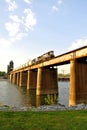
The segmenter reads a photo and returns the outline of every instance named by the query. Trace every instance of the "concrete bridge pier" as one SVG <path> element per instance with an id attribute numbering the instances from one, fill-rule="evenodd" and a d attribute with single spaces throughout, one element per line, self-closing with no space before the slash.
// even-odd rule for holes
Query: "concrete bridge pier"
<path id="1" fill-rule="evenodd" d="M 17 76 L 16 86 L 17 84 L 19 87 L 19 85 L 20 73 L 18 71 Z"/>
<path id="2" fill-rule="evenodd" d="M 9 78 L 10 78 L 10 82 L 13 83 L 13 74 L 11 74 Z"/>
<path id="3" fill-rule="evenodd" d="M 37 79 L 37 71 L 35 70 L 28 70 L 28 74 L 27 83 L 27 88 L 28 90 L 32 89 L 36 89 Z"/>
<path id="4" fill-rule="evenodd" d="M 14 72 L 13 77 L 12 83 L 15 84 L 16 82 L 16 72 L 15 74 Z"/>
<path id="5" fill-rule="evenodd" d="M 76 105 L 76 61 L 75 60 L 71 60 L 70 63 L 70 91 L 69 95 L 70 93 L 69 98 L 69 106 L 71 106 L 72 104 L 72 106 Z"/>
<path id="6" fill-rule="evenodd" d="M 27 71 L 22 71 L 21 73 L 20 71 L 20 76 L 18 77 L 20 77 L 19 81 L 19 85 L 20 87 L 24 87 L 27 86 Z"/>
<path id="7" fill-rule="evenodd" d="M 78 84 L 77 89 L 77 103 L 87 103 L 87 64 L 86 59 L 81 59 L 77 61 L 77 72 L 78 70 L 77 75 L 77 80 Z"/>
<path id="8" fill-rule="evenodd" d="M 70 92 L 69 103 L 70 107 L 71 105 L 73 106 L 79 103 L 87 103 L 87 64 L 86 59 L 76 59 L 78 60 L 74 59 L 70 61 L 70 73 L 71 71 L 70 78 Z"/>
<path id="9" fill-rule="evenodd" d="M 37 80 L 36 95 L 40 95 L 43 94 L 41 95 L 46 94 L 58 94 L 58 88 L 57 73 L 57 69 L 53 68 L 38 68 L 37 79 Z"/>

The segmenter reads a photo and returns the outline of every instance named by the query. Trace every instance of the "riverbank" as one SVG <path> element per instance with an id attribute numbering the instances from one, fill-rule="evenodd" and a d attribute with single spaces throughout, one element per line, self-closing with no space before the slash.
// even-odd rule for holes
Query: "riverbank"
<path id="1" fill-rule="evenodd" d="M 23 106 L 19 107 L 13 106 L 4 105 L 0 106 L 0 111 L 63 111 L 76 110 L 87 110 L 87 104 L 80 104 L 73 106 L 68 107 L 67 105 L 67 107 L 63 105 L 59 104 L 55 105 L 56 104 L 52 105 L 44 105 L 37 107 L 30 106 L 30 107 Z"/>
<path id="2" fill-rule="evenodd" d="M 13 107 L 5 105 L 1 106 L 0 107 L 0 129 L 3 130 L 37 130 L 86 130 L 87 128 L 87 105 L 85 104 L 80 104 L 72 107 L 66 107 L 63 105 L 60 104 L 56 105 L 46 105 L 40 106 L 36 108 L 37 107 L 19 107 L 13 106 Z"/>
<path id="3" fill-rule="evenodd" d="M 73 111 L 74 110 L 68 111 L 69 110 L 65 111 L 36 111 L 38 112 L 26 111 L 28 112 L 24 111 L 18 112 L 19 111 L 14 112 L 4 111 L 5 112 L 0 112 L 0 130 L 86 130 L 87 128 L 87 110 L 83 110 Z"/>

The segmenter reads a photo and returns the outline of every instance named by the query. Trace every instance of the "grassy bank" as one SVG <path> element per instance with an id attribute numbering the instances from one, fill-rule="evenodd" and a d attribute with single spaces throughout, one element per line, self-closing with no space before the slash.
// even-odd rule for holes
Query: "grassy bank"
<path id="1" fill-rule="evenodd" d="M 86 130 L 87 128 L 87 111 L 85 110 L 81 111 L 63 111 L 47 112 L 0 112 L 0 130 Z"/>

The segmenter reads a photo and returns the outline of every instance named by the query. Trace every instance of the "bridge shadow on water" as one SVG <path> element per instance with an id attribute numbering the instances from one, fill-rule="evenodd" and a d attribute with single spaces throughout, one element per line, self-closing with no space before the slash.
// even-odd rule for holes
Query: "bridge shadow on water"
<path id="1" fill-rule="evenodd" d="M 27 106 L 33 106 L 37 107 L 43 105 L 50 105 L 55 103 L 56 105 L 58 101 L 58 95 L 53 94 L 36 96 L 36 89 L 27 90 L 25 87 L 20 88 L 22 89 L 25 96 L 25 98 L 24 105 Z"/>
<path id="2" fill-rule="evenodd" d="M 59 82 L 58 85 L 58 95 L 54 94 L 44 95 L 36 96 L 36 89 L 27 90 L 26 87 L 22 87 L 21 90 L 22 88 L 22 92 L 24 96 L 24 106 L 33 106 L 37 107 L 43 105 L 48 105 L 57 104 L 61 104 L 67 106 L 68 106 L 68 101 L 69 103 L 68 99 L 69 101 L 69 82 Z"/>

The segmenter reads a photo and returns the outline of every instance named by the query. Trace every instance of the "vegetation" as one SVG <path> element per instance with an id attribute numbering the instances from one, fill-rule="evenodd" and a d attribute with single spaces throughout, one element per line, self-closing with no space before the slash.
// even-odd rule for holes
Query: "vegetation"
<path id="1" fill-rule="evenodd" d="M 76 111 L 72 110 L 74 111 L 62 111 L 46 112 L 0 112 L 0 129 L 3 130 L 86 130 L 87 128 L 87 112 L 86 110 Z"/>
<path id="2" fill-rule="evenodd" d="M 4 76 L 6 73 L 4 71 L 0 71 L 0 76 Z"/>
<path id="3" fill-rule="evenodd" d="M 69 74 L 65 74 L 59 73 L 58 76 L 60 78 L 70 78 L 70 74 L 68 73 Z"/>
<path id="4" fill-rule="evenodd" d="M 56 93 L 55 95 L 50 95 L 48 94 L 46 98 L 45 96 L 45 104 L 50 105 L 58 103 L 57 102 L 58 95 L 57 97 Z"/>

